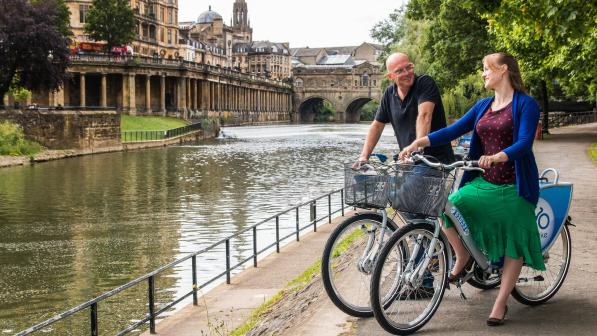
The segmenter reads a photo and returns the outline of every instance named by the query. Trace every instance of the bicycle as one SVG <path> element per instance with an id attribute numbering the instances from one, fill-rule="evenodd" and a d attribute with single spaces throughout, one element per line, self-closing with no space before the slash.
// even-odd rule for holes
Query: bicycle
<path id="1" fill-rule="evenodd" d="M 486 257 L 475 245 L 469 233 L 468 225 L 459 210 L 446 199 L 457 170 L 479 170 L 474 161 L 459 161 L 449 165 L 433 162 L 416 153 L 412 158 L 439 172 L 439 176 L 429 177 L 416 189 L 410 190 L 410 197 L 419 200 L 408 204 L 393 202 L 392 206 L 401 210 L 422 213 L 429 217 L 423 222 L 404 226 L 393 233 L 381 250 L 371 277 L 370 301 L 377 321 L 388 332 L 401 335 L 411 334 L 423 327 L 433 316 L 441 303 L 447 284 L 448 273 L 451 268 L 452 256 L 448 241 L 441 230 L 439 215 L 443 212 L 452 220 L 459 235 L 474 261 L 473 267 L 467 270 L 467 274 L 455 284 L 460 291 L 461 297 L 465 298 L 461 285 L 481 273 L 483 277 L 493 276 L 499 280 L 499 266 L 490 264 Z M 559 183 L 559 177 L 555 169 L 549 169 L 540 174 L 541 184 L 540 199 L 536 210 L 546 271 L 537 271 L 524 266 L 511 295 L 522 304 L 535 305 L 544 303 L 554 296 L 561 287 L 569 269 L 571 254 L 571 240 L 569 226 L 573 225 L 568 214 L 572 192 L 572 183 Z M 430 272 L 434 279 L 434 291 L 430 297 L 419 296 L 418 292 L 424 279 Z M 398 167 L 395 171 L 397 176 L 407 176 L 409 171 Z M 549 172 L 555 173 L 555 179 L 551 182 L 546 178 Z M 420 250 L 424 253 L 424 258 L 417 258 Z"/>
<path id="2" fill-rule="evenodd" d="M 379 154 L 371 154 L 379 161 L 371 161 L 355 170 L 352 163 L 345 164 L 345 204 L 366 210 L 359 211 L 341 223 L 332 231 L 323 251 L 321 270 L 324 287 L 331 300 L 339 309 L 348 314 L 357 317 L 373 317 L 373 312 L 369 300 L 370 277 L 378 255 L 385 242 L 398 227 L 393 218 L 389 218 L 385 209 L 388 203 L 388 190 L 393 167 L 384 163 L 388 158 Z"/>
<path id="3" fill-rule="evenodd" d="M 378 161 L 370 161 L 368 165 L 355 170 L 352 163 L 347 163 L 344 168 L 345 172 L 345 180 L 346 204 L 355 207 L 369 210 L 360 210 L 337 226 L 331 233 L 327 241 L 323 252 L 321 270 L 324 287 L 331 301 L 342 311 L 352 316 L 359 317 L 373 317 L 374 313 L 370 303 L 370 280 L 373 267 L 382 248 L 393 232 L 399 228 L 396 218 L 400 214 L 395 211 L 392 218 L 388 217 L 386 210 L 392 194 L 390 190 L 395 184 L 395 179 L 392 175 L 395 169 L 395 164 L 385 164 L 387 156 L 379 154 L 371 154 Z M 478 271 L 467 281 L 472 285 L 480 289 L 490 289 L 499 285 L 499 278 L 492 275 L 488 276 Z M 421 219 L 399 218 L 404 225 L 421 222 Z M 369 168 L 363 171 L 363 167 Z"/>

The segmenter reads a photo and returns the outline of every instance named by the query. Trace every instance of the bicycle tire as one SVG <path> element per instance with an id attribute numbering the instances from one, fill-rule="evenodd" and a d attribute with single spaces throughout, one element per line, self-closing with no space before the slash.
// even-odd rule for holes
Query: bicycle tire
<path id="1" fill-rule="evenodd" d="M 380 292 L 380 287 L 383 271 L 388 258 L 394 248 L 399 244 L 401 249 L 408 240 L 412 231 L 421 232 L 427 232 L 428 236 L 433 236 L 434 226 L 428 223 L 413 223 L 405 226 L 396 231 L 384 246 L 380 254 L 372 275 L 371 284 L 371 303 L 375 318 L 383 329 L 390 333 L 398 335 L 408 335 L 414 333 L 425 325 L 433 316 L 437 310 L 443 298 L 445 291 L 448 271 L 449 249 L 447 238 L 440 232 L 439 238 L 442 246 L 439 252 L 443 256 L 438 256 L 438 270 L 443 264 L 443 270 L 439 270 L 440 279 L 436 279 L 438 284 L 428 305 L 424 307 L 423 311 L 418 319 L 411 325 L 400 325 L 389 320 L 386 315 L 386 311 L 388 307 L 387 297 L 381 297 Z M 393 293 L 388 295 L 395 300 L 397 296 Z M 388 293 L 401 289 L 393 288 Z M 414 300 L 417 300 L 415 293 Z M 408 298 L 404 300 L 413 300 Z M 410 296 L 411 292 L 406 295 Z"/>
<path id="2" fill-rule="evenodd" d="M 554 263 L 548 263 L 554 258 L 550 256 L 546 262 L 546 267 L 553 267 L 560 270 L 555 277 L 546 277 L 541 273 L 549 272 L 549 268 L 542 272 L 533 270 L 527 266 L 523 266 L 519 280 L 510 294 L 519 302 L 526 305 L 534 306 L 542 304 L 551 299 L 560 289 L 565 279 L 568 272 L 571 260 L 571 256 L 572 246 L 570 233 L 567 222 L 561 232 L 559 237 L 551 248 L 549 252 L 558 247 L 558 242 L 561 237 L 562 251 L 561 255 L 563 259 L 560 264 Z M 532 276 L 531 284 L 536 282 L 539 283 L 548 279 L 552 280 L 550 285 L 545 289 L 535 295 L 526 291 L 524 285 L 529 282 L 521 282 L 522 279 L 529 279 L 524 277 L 525 271 L 529 271 L 539 275 Z"/>
<path id="3" fill-rule="evenodd" d="M 336 286 L 333 274 L 333 267 L 332 263 L 334 258 L 333 252 L 344 232 L 353 225 L 359 225 L 359 223 L 366 223 L 381 226 L 382 220 L 382 216 L 372 212 L 366 212 L 357 214 L 348 218 L 338 225 L 332 232 L 326 243 L 323 253 L 321 267 L 322 278 L 325 290 L 333 303 L 342 311 L 352 316 L 359 317 L 373 317 L 373 312 L 368 301 L 366 305 L 361 305 L 355 304 L 338 290 L 339 286 Z M 388 239 L 390 234 L 396 230 L 397 225 L 388 217 Z M 366 280 L 367 300 L 369 299 L 369 292 L 370 275 L 368 275 Z"/>

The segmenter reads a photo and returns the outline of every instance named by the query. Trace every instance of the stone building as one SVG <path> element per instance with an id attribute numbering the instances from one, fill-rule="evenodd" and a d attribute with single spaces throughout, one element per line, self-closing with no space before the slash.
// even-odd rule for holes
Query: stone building
<path id="1" fill-rule="evenodd" d="M 331 47 L 319 48 L 311 48 L 307 47 L 301 48 L 291 48 L 291 55 L 294 61 L 297 65 L 301 63 L 305 65 L 314 65 L 321 64 L 322 60 L 330 56 L 343 55 L 348 55 L 357 61 L 366 61 L 373 65 L 378 63 L 377 59 L 381 54 L 383 50 L 383 46 L 381 45 L 365 42 L 358 46 Z"/>
<path id="2" fill-rule="evenodd" d="M 319 48 L 291 48 L 292 60 L 292 69 L 294 89 L 294 109 L 293 120 L 309 122 L 313 121 L 316 113 L 316 108 L 323 101 L 329 102 L 336 112 L 334 116 L 334 121 L 345 122 L 356 122 L 360 120 L 360 109 L 371 100 L 379 102 L 381 97 L 383 75 L 381 71 L 381 65 L 377 60 L 383 48 L 382 46 L 365 42 L 358 46 Z"/>
<path id="3" fill-rule="evenodd" d="M 235 55 L 234 46 L 239 43 L 251 44 L 252 40 L 252 30 L 248 16 L 248 10 L 247 3 L 243 0 L 235 0 L 233 7 L 233 17 L 229 26 L 225 24 L 222 16 L 218 13 L 212 10 L 210 5 L 208 10 L 200 14 L 196 22 L 181 22 L 179 28 L 187 34 L 190 38 L 210 44 L 223 50 L 227 58 L 226 67 L 241 70 L 246 70 L 246 52 L 240 52 L 238 56 Z"/>
<path id="4" fill-rule="evenodd" d="M 248 72 L 256 75 L 274 79 L 283 80 L 291 77 L 291 57 L 288 42 L 284 43 L 277 43 L 266 41 L 255 41 L 247 46 L 241 44 L 241 46 L 236 46 L 238 51 L 239 50 L 244 47 L 248 47 Z"/>
<path id="5" fill-rule="evenodd" d="M 194 62 L 209 65 L 224 67 L 226 66 L 228 60 L 223 49 L 219 48 L 211 43 L 207 43 L 195 40 L 187 35 L 187 31 L 181 29 L 178 47 L 179 45 L 179 54 L 186 62 Z"/>
<path id="6" fill-rule="evenodd" d="M 130 0 L 130 6 L 134 12 L 136 23 L 136 31 L 135 38 L 131 45 L 135 54 L 146 56 L 157 56 L 170 59 L 179 57 L 178 42 L 178 0 Z M 70 25 L 74 35 L 75 43 L 86 42 L 93 42 L 84 31 L 85 19 L 88 11 L 92 4 L 92 0 L 64 0 L 71 13 Z"/>

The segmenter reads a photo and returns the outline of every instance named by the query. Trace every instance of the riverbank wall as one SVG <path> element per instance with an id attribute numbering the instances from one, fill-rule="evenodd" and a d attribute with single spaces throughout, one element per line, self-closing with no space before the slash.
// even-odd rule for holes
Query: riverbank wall
<path id="1" fill-rule="evenodd" d="M 47 149 L 37 154 L 30 156 L 0 156 L 0 168 L 13 166 L 26 165 L 54 160 L 93 154 L 161 147 L 216 137 L 219 131 L 219 125 L 216 124 L 208 130 L 199 130 L 179 136 L 168 139 L 121 143 L 120 116 L 116 111 L 71 111 L 49 110 L 6 110 L 0 112 L 0 121 L 6 120 L 14 122 L 22 127 L 27 138 L 39 143 Z"/>

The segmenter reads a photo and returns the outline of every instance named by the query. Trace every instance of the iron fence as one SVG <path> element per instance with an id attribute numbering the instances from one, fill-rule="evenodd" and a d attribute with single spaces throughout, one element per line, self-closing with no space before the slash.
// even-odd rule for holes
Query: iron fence
<path id="1" fill-rule="evenodd" d="M 148 289 L 147 296 L 147 314 L 142 318 L 116 335 L 124 335 L 134 331 L 139 327 L 149 322 L 149 329 L 151 334 L 156 334 L 155 323 L 157 317 L 192 295 L 193 305 L 198 306 L 198 291 L 206 287 L 225 276 L 227 285 L 231 283 L 231 275 L 233 271 L 252 260 L 253 266 L 257 268 L 258 256 L 275 247 L 277 253 L 280 252 L 281 243 L 294 236 L 296 241 L 300 241 L 300 232 L 313 226 L 313 231 L 317 232 L 317 224 L 326 219 L 331 224 L 333 215 L 339 213 L 343 216 L 346 208 L 344 204 L 344 189 L 338 189 L 324 195 L 282 211 L 256 224 L 227 237 L 199 251 L 195 252 L 161 267 L 151 272 L 97 297 L 61 313 L 18 333 L 17 336 L 28 335 L 41 330 L 55 323 L 66 319 L 77 313 L 89 308 L 89 328 L 92 336 L 99 335 L 98 322 L 99 314 L 98 305 L 103 301 L 137 285 L 147 282 Z M 155 278 L 161 273 L 172 268 L 190 259 L 192 263 L 191 269 L 192 289 L 173 301 L 161 308 L 156 310 L 155 297 Z M 221 245 L 225 245 L 225 271 L 218 274 L 202 284 L 197 283 L 197 256 L 212 250 Z M 251 255 L 231 266 L 231 253 L 230 240 L 248 232 L 252 233 L 253 250 Z M 275 220 L 275 241 L 259 250 L 257 246 L 257 231 L 259 227 Z M 288 214 L 292 215 L 294 211 L 296 216 L 295 231 L 280 238 L 280 217 Z M 309 212 L 309 220 L 306 225 L 301 226 L 299 215 L 300 209 L 308 206 Z M 332 210 L 332 195 L 340 195 L 339 209 Z M 327 210 L 322 216 L 318 217 L 318 204 L 324 203 L 327 198 Z"/>
<path id="2" fill-rule="evenodd" d="M 597 122 L 597 111 L 591 111 L 569 112 L 553 112 L 549 111 L 549 123 L 550 127 L 559 127 L 571 125 L 575 125 L 589 123 Z"/>
<path id="3" fill-rule="evenodd" d="M 172 138 L 196 131 L 202 129 L 201 122 L 197 122 L 192 124 L 168 130 L 150 131 L 125 131 L 121 132 L 121 138 L 122 142 L 133 142 L 146 141 L 163 140 Z"/>

